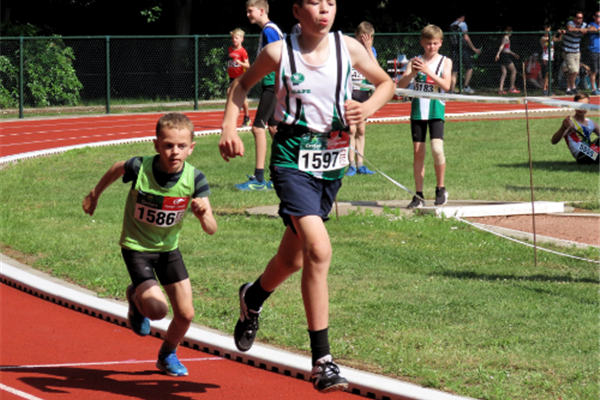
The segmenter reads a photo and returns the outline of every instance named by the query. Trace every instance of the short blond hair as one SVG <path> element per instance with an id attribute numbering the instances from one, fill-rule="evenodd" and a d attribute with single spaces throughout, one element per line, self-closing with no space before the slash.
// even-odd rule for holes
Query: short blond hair
<path id="1" fill-rule="evenodd" d="M 435 25 L 430 24 L 423 28 L 421 32 L 421 38 L 424 39 L 443 39 L 444 34 L 442 30 L 442 29 Z"/>
<path id="2" fill-rule="evenodd" d="M 269 5 L 267 0 L 247 0 L 246 4 L 246 8 L 253 7 L 260 8 L 264 9 L 267 14 L 269 13 Z"/>
<path id="3" fill-rule="evenodd" d="M 244 39 L 245 33 L 242 29 L 238 28 L 235 29 L 230 32 L 231 37 L 232 36 L 239 36 Z"/>
<path id="4" fill-rule="evenodd" d="M 169 113 L 162 116 L 158 121 L 156 127 L 156 137 L 159 138 L 161 133 L 163 129 L 171 129 L 175 128 L 180 130 L 185 129 L 189 130 L 192 142 L 194 137 L 194 126 L 190 119 L 186 115 L 179 113 Z"/>
<path id="5" fill-rule="evenodd" d="M 357 27 L 355 33 L 358 36 L 364 34 L 373 35 L 375 32 L 374 28 L 372 24 L 366 21 L 362 21 Z"/>

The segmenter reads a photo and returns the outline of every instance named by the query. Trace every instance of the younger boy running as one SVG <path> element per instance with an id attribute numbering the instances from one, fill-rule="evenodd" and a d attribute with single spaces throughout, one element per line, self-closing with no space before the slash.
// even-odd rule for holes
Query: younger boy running
<path id="1" fill-rule="evenodd" d="M 248 175 L 248 181 L 235 185 L 236 189 L 247 191 L 272 189 L 272 184 L 264 179 L 264 172 L 267 149 L 266 127 L 268 125 L 271 138 L 276 132 L 276 126 L 277 122 L 274 118 L 274 113 L 276 101 L 274 88 L 275 82 L 275 74 L 269 74 L 263 78 L 261 82 L 262 88 L 262 93 L 260 98 L 252 128 L 252 132 L 255 140 L 256 157 L 254 175 Z M 259 46 L 258 50 L 259 54 L 267 44 L 282 40 L 283 35 L 277 25 L 270 21 L 268 14 L 269 12 L 269 5 L 267 0 L 247 0 L 246 4 L 247 16 L 251 24 L 256 24 L 262 28 L 262 32 L 259 39 Z"/>
<path id="2" fill-rule="evenodd" d="M 552 135 L 551 141 L 553 145 L 557 144 L 564 138 L 569 149 L 578 164 L 598 164 L 600 160 L 599 154 L 600 150 L 599 144 L 600 129 L 599 125 L 593 120 L 585 117 L 587 112 L 584 110 L 576 110 L 574 117 L 566 117 L 558 131 Z M 584 93 L 580 93 L 574 96 L 574 101 L 587 104 L 589 103 L 589 95 Z M 592 140 L 592 133 L 596 133 L 596 139 Z"/>
<path id="3" fill-rule="evenodd" d="M 194 315 L 191 286 L 187 271 L 178 248 L 178 239 L 188 204 L 191 203 L 191 210 L 200 221 L 204 231 L 212 236 L 218 228 L 208 198 L 210 191 L 205 176 L 185 161 L 191 155 L 195 145 L 193 141 L 194 124 L 185 116 L 176 112 L 160 117 L 156 127 L 155 149 L 158 155 L 132 158 L 127 161 L 116 162 L 105 174 L 83 201 L 83 211 L 92 216 L 98 204 L 98 199 L 105 189 L 123 175 L 123 183 L 132 182 L 126 203 L 120 243 L 123 257 L 132 281 L 126 292 L 129 308 L 129 320 L 132 330 L 141 337 L 150 334 L 149 319 L 160 320 L 168 314 L 168 304 L 157 281 L 157 277 L 168 296 L 173 309 L 173 317 L 158 355 L 157 368 L 170 376 L 180 376 L 189 375 L 186 367 L 180 363 L 176 355 L 177 348 L 189 328 Z"/>
<path id="4" fill-rule="evenodd" d="M 350 165 L 345 176 L 353 176 L 357 173 L 367 175 L 375 174 L 375 172 L 370 170 L 363 163 L 363 157 L 365 150 L 365 139 L 366 119 L 357 125 L 350 125 L 350 145 L 357 150 L 356 154 L 351 148 L 350 153 Z M 372 46 L 373 42 L 374 29 L 371 23 L 364 21 L 357 28 L 355 32 L 355 38 L 364 46 L 368 53 L 376 63 L 376 49 Z M 364 102 L 370 97 L 370 90 L 359 86 L 359 84 L 369 84 L 368 80 L 361 74 L 353 68 L 352 73 L 353 88 L 352 95 L 352 99 L 359 102 Z"/>
<path id="5" fill-rule="evenodd" d="M 277 74 L 275 91 L 277 96 L 276 117 L 280 123 L 272 145 L 270 172 L 274 187 L 280 200 L 279 213 L 286 227 L 277 254 L 270 260 L 261 276 L 253 283 L 246 283 L 240 286 L 240 317 L 234 331 L 235 344 L 240 351 L 247 351 L 252 347 L 258 328 L 258 319 L 264 302 L 276 288 L 302 268 L 301 286 L 310 339 L 313 366 L 311 381 L 317 391 L 324 392 L 346 389 L 348 384 L 331 357 L 328 337 L 329 315 L 327 279 L 332 250 L 325 224 L 344 175 L 349 145 L 348 125 L 360 123 L 391 99 L 395 88 L 390 78 L 371 58 L 363 45 L 339 32 L 329 33 L 337 11 L 335 0 L 293 0 L 293 13 L 302 26 L 301 35 L 289 35 L 285 39 L 266 46 L 255 62 L 241 78 L 235 81 L 232 93 L 228 98 L 219 146 L 222 157 L 226 160 L 244 154 L 244 146 L 235 129 L 236 117 L 247 91 L 264 76 L 272 72 Z M 350 71 L 353 66 L 377 87 L 371 97 L 363 103 L 349 100 L 352 91 Z"/>
<path id="6" fill-rule="evenodd" d="M 413 143 L 414 157 L 413 166 L 417 197 L 415 195 L 407 208 L 416 208 L 425 206 L 423 191 L 423 186 L 425 171 L 424 162 L 426 151 L 425 145 L 427 131 L 429 127 L 434 165 L 437 180 L 435 206 L 445 205 L 449 197 L 444 185 L 444 180 L 446 164 L 443 148 L 445 105 L 444 100 L 431 99 L 423 97 L 415 97 L 412 102 L 411 111 L 411 130 Z M 414 90 L 426 93 L 437 93 L 449 90 L 451 83 L 452 60 L 438 53 L 443 41 L 443 31 L 435 25 L 429 25 L 422 29 L 420 42 L 424 50 L 424 54 L 411 60 L 407 66 L 406 71 L 398 83 L 398 87 L 405 88 L 414 80 Z"/>
<path id="7" fill-rule="evenodd" d="M 250 65 L 247 52 L 242 46 L 245 34 L 243 30 L 238 28 L 230 32 L 232 39 L 232 46 L 228 48 L 229 58 L 227 71 L 230 80 L 230 84 L 228 91 L 229 93 L 232 81 L 242 75 L 243 73 Z M 249 106 L 246 98 L 243 105 L 244 117 L 242 125 L 244 127 L 250 126 Z"/>

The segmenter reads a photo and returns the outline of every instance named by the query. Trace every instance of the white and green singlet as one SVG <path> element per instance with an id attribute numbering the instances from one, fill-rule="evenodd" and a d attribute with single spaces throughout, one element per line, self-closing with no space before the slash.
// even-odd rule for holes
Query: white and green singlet
<path id="1" fill-rule="evenodd" d="M 329 57 L 323 65 L 311 65 L 305 62 L 300 53 L 296 35 L 287 35 L 282 45 L 282 57 L 276 83 L 277 104 L 274 117 L 281 123 L 273 140 L 271 156 L 271 165 L 299 169 L 317 178 L 333 180 L 343 177 L 348 161 L 349 142 L 348 127 L 345 121 L 345 101 L 351 98 L 352 90 L 351 72 L 352 68 L 350 57 L 341 33 L 334 32 L 328 34 L 329 46 Z"/>
<path id="2" fill-rule="evenodd" d="M 412 100 L 411 109 L 411 120 L 428 120 L 439 119 L 444 120 L 445 116 L 445 101 L 436 99 L 424 98 L 420 97 L 416 97 Z M 413 81 L 415 91 L 427 93 L 439 93 L 443 92 L 439 86 L 431 78 L 422 72 L 418 72 Z M 438 64 L 435 70 L 435 75 L 442 77 L 445 56 L 441 56 Z"/>

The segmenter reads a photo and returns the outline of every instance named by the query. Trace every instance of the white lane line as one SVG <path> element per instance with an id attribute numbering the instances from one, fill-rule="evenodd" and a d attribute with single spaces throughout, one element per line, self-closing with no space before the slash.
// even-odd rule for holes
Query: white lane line
<path id="1" fill-rule="evenodd" d="M 30 400 L 44 400 L 40 398 L 13 388 L 0 383 L 0 390 L 3 390 L 14 395 Z"/>
<path id="2" fill-rule="evenodd" d="M 48 368 L 75 367 L 97 366 L 110 365 L 125 365 L 134 364 L 155 363 L 157 360 L 127 360 L 125 361 L 94 362 L 90 363 L 76 363 L 54 364 L 31 365 L 15 366 L 0 366 L 0 370 L 9 370 L 27 369 Z M 183 362 L 212 361 L 218 361 L 225 360 L 225 358 L 219 357 L 205 357 L 203 358 L 197 358 L 179 359 Z"/>

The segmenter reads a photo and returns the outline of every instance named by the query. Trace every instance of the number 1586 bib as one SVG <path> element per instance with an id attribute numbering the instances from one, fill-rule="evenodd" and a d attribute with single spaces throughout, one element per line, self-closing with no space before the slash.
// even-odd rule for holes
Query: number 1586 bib
<path id="1" fill-rule="evenodd" d="M 135 215 L 135 219 L 142 222 L 158 227 L 168 228 L 180 222 L 185 214 L 189 201 L 189 197 L 174 197 L 151 194 L 140 190 L 138 192 Z"/>

